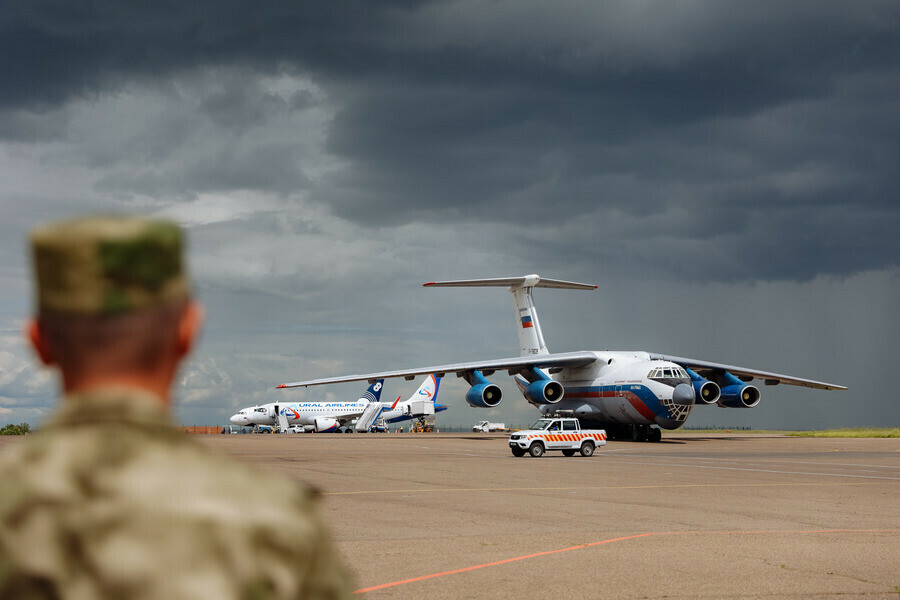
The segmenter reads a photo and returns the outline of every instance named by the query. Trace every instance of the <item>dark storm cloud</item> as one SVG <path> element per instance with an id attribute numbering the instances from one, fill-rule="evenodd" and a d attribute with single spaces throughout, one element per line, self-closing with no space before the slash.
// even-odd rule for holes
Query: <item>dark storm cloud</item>
<path id="1" fill-rule="evenodd" d="M 668 2 L 375 2 L 329 0 L 325 2 L 191 3 L 14 2 L 0 23 L 0 107 L 13 116 L 0 130 L 8 139 L 41 140 L 63 129 L 57 109 L 73 99 L 99 98 L 132 85 L 166 87 L 173 79 L 217 71 L 190 110 L 159 119 L 160 127 L 86 149 L 87 162 L 105 170 L 94 188 L 101 192 L 187 198 L 204 191 L 254 190 L 284 195 L 303 191 L 342 218 L 360 223 L 434 222 L 462 228 L 474 222 L 519 222 L 528 228 L 495 242 L 525 243 L 524 253 L 589 256 L 627 272 L 650 263 L 671 275 L 723 280 L 800 279 L 895 266 L 900 256 L 897 201 L 900 118 L 896 103 L 900 58 L 900 7 L 894 2 L 716 2 L 681 5 Z M 288 98 L 270 94 L 249 73 L 308 77 L 323 89 L 334 112 L 324 149 L 342 164 L 313 182 L 304 170 L 304 152 L 289 142 L 252 135 L 277 125 L 277 117 L 321 102 L 303 91 Z"/>
<path id="2" fill-rule="evenodd" d="M 213 2 L 205 3 L 23 2 L 8 3 L 0 30 L 0 68 L 7 83 L 0 94 L 0 104 L 39 107 L 61 102 L 74 95 L 112 89 L 124 79 L 166 76 L 179 69 L 241 63 L 270 70 L 292 66 L 338 80 L 373 77 L 389 87 L 393 79 L 428 85 L 519 86 L 535 90 L 554 90 L 566 96 L 594 95 L 600 109 L 603 102 L 649 121 L 698 118 L 712 112 L 739 113 L 788 98 L 821 94 L 830 87 L 833 73 L 862 64 L 874 68 L 894 65 L 898 8 L 890 3 L 864 3 L 852 6 L 836 2 L 802 2 L 786 7 L 756 2 L 697 4 L 684 10 L 653 2 L 636 11 L 627 3 L 606 3 L 601 7 L 575 2 L 551 6 L 545 3 L 389 2 L 336 1 L 308 2 Z"/>
<path id="3" fill-rule="evenodd" d="M 272 71 L 285 64 L 316 65 L 326 70 L 333 66 L 346 68 L 372 54 L 359 51 L 374 46 L 366 32 L 374 31 L 374 38 L 388 34 L 378 29 L 384 20 L 383 15 L 405 5 L 404 1 L 377 3 L 352 0 L 309 2 L 274 1 L 253 3 L 234 0 L 187 3 L 178 2 L 46 1 L 12 1 L 6 3 L 0 29 L 0 69 L 7 83 L 0 92 L 0 105 L 25 105 L 41 108 L 60 103 L 78 95 L 90 95 L 117 88 L 123 80 L 137 78 L 163 78 L 180 69 L 229 64 L 244 64 Z"/>

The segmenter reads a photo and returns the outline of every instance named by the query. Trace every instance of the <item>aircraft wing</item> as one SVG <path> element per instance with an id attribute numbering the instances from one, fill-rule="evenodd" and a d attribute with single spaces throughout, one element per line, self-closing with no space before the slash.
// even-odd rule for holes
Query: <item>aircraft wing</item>
<path id="1" fill-rule="evenodd" d="M 763 379 L 766 385 L 786 384 L 826 390 L 846 390 L 847 387 L 834 384 L 806 379 L 775 373 L 750 369 L 742 367 L 667 355 L 656 354 L 650 353 L 651 358 L 673 362 L 683 367 L 688 367 L 702 375 L 706 372 L 713 371 L 727 371 L 738 377 L 754 378 Z"/>
<path id="2" fill-rule="evenodd" d="M 460 374 L 477 370 L 488 376 L 499 370 L 506 370 L 513 374 L 530 367 L 545 368 L 576 368 L 588 365 L 596 361 L 598 357 L 592 352 L 583 352 L 559 353 L 450 364 L 411 369 L 352 375 L 294 382 L 278 385 L 277 388 L 303 387 L 365 380 L 373 382 L 377 379 L 403 377 L 409 381 L 417 376 L 433 373 L 442 378 L 446 373 Z"/>

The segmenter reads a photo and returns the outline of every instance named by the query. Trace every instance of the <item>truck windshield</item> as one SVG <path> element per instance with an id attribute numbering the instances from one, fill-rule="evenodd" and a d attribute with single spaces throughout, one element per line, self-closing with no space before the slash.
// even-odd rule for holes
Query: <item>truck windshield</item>
<path id="1" fill-rule="evenodd" d="M 533 430 L 542 430 L 547 429 L 550 424 L 553 421 L 549 419 L 540 419 L 534 423 L 531 428 Z"/>

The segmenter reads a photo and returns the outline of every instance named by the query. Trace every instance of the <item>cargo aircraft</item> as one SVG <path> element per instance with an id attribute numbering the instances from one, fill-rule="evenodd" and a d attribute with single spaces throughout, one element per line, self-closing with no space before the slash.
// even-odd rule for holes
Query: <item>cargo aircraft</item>
<path id="1" fill-rule="evenodd" d="M 406 400 L 400 403 L 400 396 L 392 403 L 381 403 L 380 398 L 383 387 L 383 379 L 375 380 L 356 402 L 312 402 L 272 403 L 242 409 L 229 419 L 232 424 L 250 426 L 276 425 L 280 418 L 282 427 L 298 426 L 309 432 L 369 431 L 381 418 L 386 423 L 396 423 L 420 418 L 446 410 L 448 406 L 435 404 L 441 379 L 430 373 L 417 390 Z"/>
<path id="2" fill-rule="evenodd" d="M 759 378 L 765 385 L 788 384 L 826 390 L 845 390 L 843 386 L 737 366 L 641 351 L 590 351 L 550 353 L 546 345 L 533 300 L 532 290 L 537 287 L 576 290 L 594 290 L 596 285 L 549 279 L 533 274 L 519 277 L 448 281 L 425 283 L 424 287 L 507 287 L 513 296 L 521 356 L 301 381 L 276 386 L 287 388 L 396 377 L 412 378 L 425 373 L 454 373 L 471 385 L 464 399 L 472 406 L 490 408 L 500 405 L 502 390 L 486 378 L 499 371 L 505 371 L 512 376 L 526 400 L 546 415 L 573 415 L 579 417 L 585 427 L 606 429 L 609 436 L 615 439 L 630 438 L 636 441 L 660 441 L 662 429 L 672 430 L 682 426 L 696 405 L 715 405 L 726 408 L 750 408 L 760 404 L 761 390 L 750 382 Z"/>

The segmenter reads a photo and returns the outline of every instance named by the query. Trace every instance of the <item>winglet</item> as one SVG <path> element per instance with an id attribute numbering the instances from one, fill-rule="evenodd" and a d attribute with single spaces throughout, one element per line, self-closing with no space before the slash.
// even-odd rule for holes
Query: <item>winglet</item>
<path id="1" fill-rule="evenodd" d="M 274 389 L 282 389 L 287 388 L 287 385 L 282 384 L 275 387 L 277 388 Z"/>
<path id="2" fill-rule="evenodd" d="M 430 286 L 435 285 L 436 282 L 428 282 L 423 284 L 423 287 L 427 287 Z"/>

